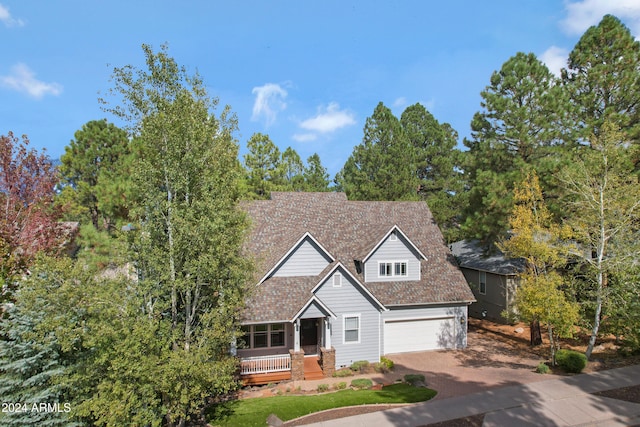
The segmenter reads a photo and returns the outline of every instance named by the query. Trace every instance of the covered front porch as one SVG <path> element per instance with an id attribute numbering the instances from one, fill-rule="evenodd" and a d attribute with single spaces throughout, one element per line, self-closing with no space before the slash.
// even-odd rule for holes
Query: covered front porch
<path id="1" fill-rule="evenodd" d="M 333 374 L 335 367 L 335 352 L 331 344 L 331 322 L 329 317 L 311 317 L 309 318 L 297 318 L 291 322 L 263 324 L 243 325 L 244 336 L 237 352 L 240 359 L 240 375 L 244 384 L 260 384 L 288 380 L 319 379 Z"/>

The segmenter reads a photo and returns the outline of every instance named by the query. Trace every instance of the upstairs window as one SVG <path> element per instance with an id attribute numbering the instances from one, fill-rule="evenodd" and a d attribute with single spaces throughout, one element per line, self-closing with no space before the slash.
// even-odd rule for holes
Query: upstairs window
<path id="1" fill-rule="evenodd" d="M 408 261 L 398 261 L 394 262 L 379 262 L 379 277 L 406 277 L 408 274 Z"/>
<path id="2" fill-rule="evenodd" d="M 394 265 L 395 276 L 407 276 L 407 262 L 396 262 Z"/>
<path id="3" fill-rule="evenodd" d="M 379 265 L 379 276 L 382 277 L 391 277 L 393 272 L 392 267 L 393 269 L 393 264 L 391 263 L 387 263 L 381 262 Z"/>

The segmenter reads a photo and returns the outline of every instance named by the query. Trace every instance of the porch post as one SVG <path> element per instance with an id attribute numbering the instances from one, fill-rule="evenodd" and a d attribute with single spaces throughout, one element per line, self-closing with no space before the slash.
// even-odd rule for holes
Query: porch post
<path id="1" fill-rule="evenodd" d="M 330 350 L 332 346 L 331 341 L 331 331 L 330 322 L 328 318 L 324 318 L 324 347 Z"/>
<path id="2" fill-rule="evenodd" d="M 299 352 L 300 350 L 300 319 L 296 319 L 294 325 L 294 352 Z"/>

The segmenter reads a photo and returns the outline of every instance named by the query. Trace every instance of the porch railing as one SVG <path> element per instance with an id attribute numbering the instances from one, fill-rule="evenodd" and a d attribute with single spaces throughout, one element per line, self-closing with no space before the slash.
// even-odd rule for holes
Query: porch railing
<path id="1" fill-rule="evenodd" d="M 291 359 L 290 355 L 274 355 L 272 356 L 262 356 L 242 358 L 240 371 L 241 375 L 256 374 L 276 372 L 287 371 L 291 370 Z"/>

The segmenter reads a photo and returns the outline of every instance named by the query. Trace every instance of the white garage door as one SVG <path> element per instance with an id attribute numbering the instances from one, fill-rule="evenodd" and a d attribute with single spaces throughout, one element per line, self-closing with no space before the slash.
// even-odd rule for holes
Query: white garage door
<path id="1" fill-rule="evenodd" d="M 389 320 L 384 323 L 384 353 L 387 354 L 408 352 L 451 348 L 455 348 L 456 342 L 456 336 L 455 319 L 451 317 L 439 318 L 403 320 Z"/>

